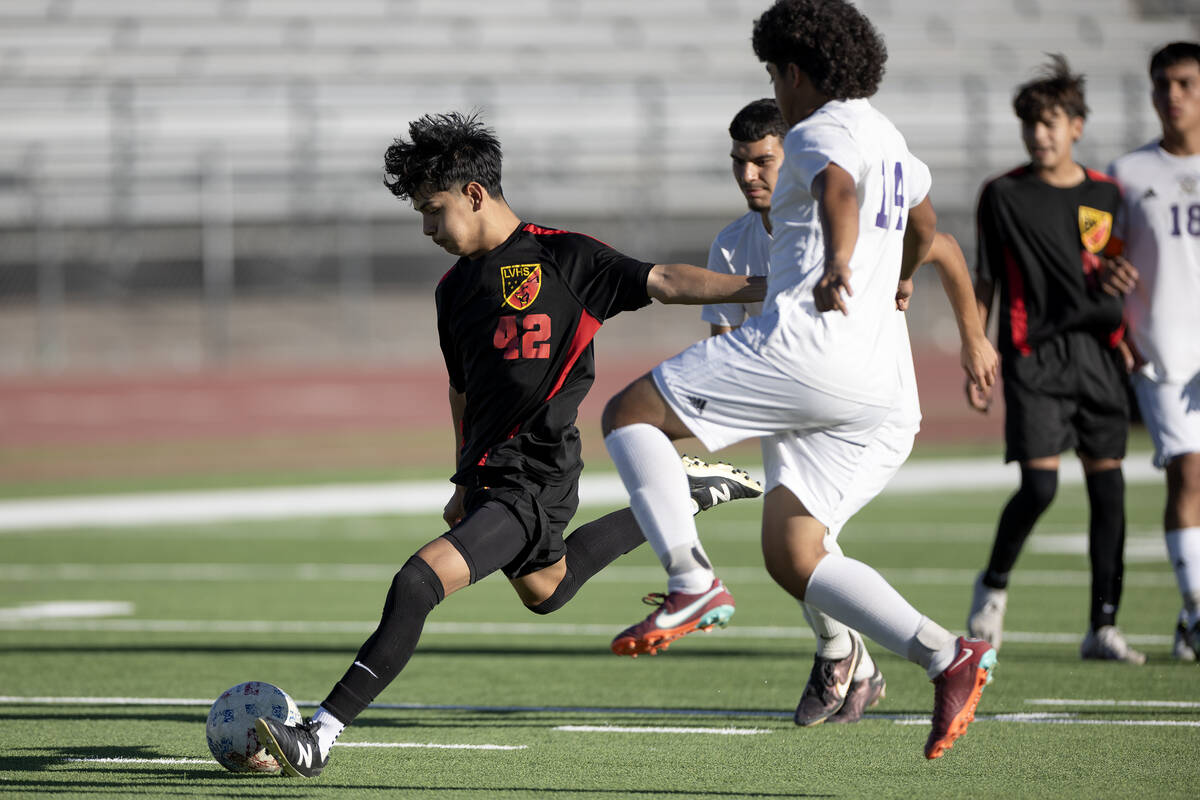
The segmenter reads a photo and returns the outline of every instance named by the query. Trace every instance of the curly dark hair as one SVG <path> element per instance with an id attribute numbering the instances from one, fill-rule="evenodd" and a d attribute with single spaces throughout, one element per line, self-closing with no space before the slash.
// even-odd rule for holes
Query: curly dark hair
<path id="1" fill-rule="evenodd" d="M 417 192 L 433 193 L 477 182 L 494 197 L 502 197 L 501 180 L 501 147 L 494 131 L 484 126 L 476 114 L 465 115 L 458 111 L 444 114 L 426 115 L 410 123 L 408 132 L 411 142 L 398 138 L 387 148 L 384 159 L 385 185 L 398 199 L 409 199 Z"/>
<path id="2" fill-rule="evenodd" d="M 887 51 L 882 37 L 867 18 L 851 4 L 842 0 L 778 0 L 754 22 L 752 37 L 753 50 L 760 61 L 773 64 L 782 73 L 790 62 L 804 72 L 817 90 L 828 98 L 841 100 L 870 97 L 875 94 L 884 74 Z"/>
<path id="3" fill-rule="evenodd" d="M 783 139 L 788 131 L 788 125 L 784 121 L 774 98 L 764 98 L 752 102 L 743 107 L 734 117 L 729 127 L 730 138 L 738 142 L 756 142 L 770 135 Z"/>
<path id="4" fill-rule="evenodd" d="M 1086 119 L 1089 109 L 1085 101 L 1085 79 L 1083 75 L 1072 73 L 1065 57 L 1061 54 L 1050 54 L 1050 62 L 1043 67 L 1038 77 L 1019 86 L 1014 96 L 1013 107 L 1016 116 L 1024 122 L 1035 123 L 1047 113 L 1059 107 L 1071 118 Z"/>

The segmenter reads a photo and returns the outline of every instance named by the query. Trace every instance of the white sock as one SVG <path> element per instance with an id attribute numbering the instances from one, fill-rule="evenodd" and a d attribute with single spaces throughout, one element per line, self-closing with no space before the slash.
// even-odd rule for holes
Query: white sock
<path id="1" fill-rule="evenodd" d="M 823 658 L 838 660 L 846 658 L 852 650 L 852 643 L 849 628 L 815 607 L 801 601 L 800 604 L 805 617 L 813 631 L 816 639 L 816 646 L 817 654 Z"/>
<path id="2" fill-rule="evenodd" d="M 1189 625 L 1193 625 L 1200 620 L 1200 526 L 1167 531 L 1165 535 L 1168 556 L 1176 575 L 1177 583 L 1183 599 L 1184 608 L 1188 615 Z"/>
<path id="3" fill-rule="evenodd" d="M 859 665 L 851 679 L 857 681 L 868 679 L 873 676 L 876 668 L 875 664 L 864 644 L 862 655 Z"/>
<path id="4" fill-rule="evenodd" d="M 679 455 L 666 435 L 651 424 L 638 423 L 616 429 L 605 438 L 605 445 L 630 496 L 630 506 L 647 540 L 668 573 L 668 591 L 693 594 L 707 591 L 714 579 L 713 570 L 700 544 L 694 521 L 686 474 Z"/>
<path id="5" fill-rule="evenodd" d="M 897 654 L 926 668 L 927 674 L 932 679 L 950 665 L 954 657 L 956 637 L 920 613 L 892 587 L 876 570 L 857 560 L 829 553 L 820 561 L 810 576 L 804 601 L 816 607 Z"/>
<path id="6" fill-rule="evenodd" d="M 312 716 L 311 721 L 320 724 L 316 733 L 319 747 L 322 758 L 326 758 L 333 744 L 346 726 L 322 706 Z"/>

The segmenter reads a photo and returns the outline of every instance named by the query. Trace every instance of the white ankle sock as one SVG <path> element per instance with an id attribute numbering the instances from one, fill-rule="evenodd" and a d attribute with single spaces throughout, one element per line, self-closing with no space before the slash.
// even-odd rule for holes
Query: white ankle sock
<path id="1" fill-rule="evenodd" d="M 317 709 L 311 718 L 312 722 L 318 723 L 319 727 L 316 733 L 322 758 L 326 758 L 333 744 L 346 726 L 322 706 Z"/>
<path id="2" fill-rule="evenodd" d="M 873 676 L 876 668 L 875 664 L 864 644 L 862 655 L 859 665 L 851 679 L 857 681 L 868 679 Z"/>
<path id="3" fill-rule="evenodd" d="M 616 429 L 605 438 L 605 445 L 630 496 L 630 506 L 647 540 L 668 573 L 668 590 L 692 594 L 707 591 L 714 579 L 713 570 L 700 544 L 694 521 L 686 474 L 679 455 L 666 435 L 651 424 L 638 423 Z"/>
<path id="4" fill-rule="evenodd" d="M 1200 527 L 1190 527 L 1167 531 L 1165 535 L 1168 556 L 1176 575 L 1177 583 L 1183 599 L 1184 608 L 1188 615 L 1190 625 L 1200 621 Z"/>
<path id="5" fill-rule="evenodd" d="M 829 553 L 819 562 L 810 577 L 806 591 L 805 602 L 814 606 L 897 654 L 926 668 L 929 677 L 933 678 L 947 667 L 953 659 L 956 637 L 920 613 L 892 587 L 876 570 L 857 560 Z"/>
<path id="6" fill-rule="evenodd" d="M 847 657 L 852 649 L 851 633 L 847 627 L 815 607 L 801 601 L 800 604 L 805 617 L 813 631 L 816 639 L 816 653 L 823 658 L 839 660 Z"/>

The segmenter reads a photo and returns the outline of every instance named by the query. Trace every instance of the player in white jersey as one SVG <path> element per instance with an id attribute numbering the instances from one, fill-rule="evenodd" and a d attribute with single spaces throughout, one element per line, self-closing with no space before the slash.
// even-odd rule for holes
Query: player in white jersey
<path id="1" fill-rule="evenodd" d="M 923 667 L 935 685 L 933 724 L 925 748 L 926 758 L 939 758 L 967 728 L 996 659 L 988 643 L 956 637 L 911 606 L 872 567 L 826 550 L 824 538 L 877 430 L 899 399 L 900 376 L 895 325 L 897 284 L 911 276 L 933 241 L 937 220 L 928 196 L 930 175 L 892 124 L 867 102 L 881 80 L 887 51 L 872 24 L 845 0 L 779 0 L 754 23 L 753 48 L 771 77 L 780 111 L 791 128 L 785 141 L 785 158 L 772 200 L 770 270 L 763 312 L 731 333 L 703 340 L 631 384 L 606 406 L 603 421 L 606 444 L 627 489 L 640 526 L 668 572 L 668 590 L 658 611 L 614 639 L 614 651 L 632 654 L 651 651 L 688 631 L 722 623 L 733 613 L 733 598 L 714 574 L 696 535 L 682 469 L 670 439 L 695 436 L 711 451 L 750 437 L 761 437 L 767 482 L 761 542 L 768 571 L 784 590 Z"/>
<path id="2" fill-rule="evenodd" d="M 1151 58 L 1152 101 L 1162 125 L 1162 138 L 1115 160 L 1108 171 L 1123 186 L 1124 199 L 1115 234 L 1124 241 L 1124 260 L 1112 273 L 1110 286 L 1127 292 L 1125 305 L 1133 354 L 1134 386 L 1142 416 L 1155 445 L 1155 464 L 1166 469 L 1167 497 L 1164 519 L 1166 544 L 1184 604 L 1176 624 L 1174 655 L 1190 661 L 1200 657 L 1200 318 L 1196 315 L 1200 309 L 1200 42 L 1176 42 L 1159 49 Z"/>
<path id="3" fill-rule="evenodd" d="M 788 130 L 773 99 L 767 98 L 749 103 L 736 114 L 730 125 L 732 172 L 750 210 L 720 231 L 711 246 L 707 268 L 715 272 L 738 275 L 766 275 L 771 242 L 770 200 L 783 158 L 783 140 Z M 876 704 L 885 692 L 886 681 L 858 635 L 822 611 L 801 602 L 802 610 L 814 633 L 817 647 L 813 668 L 793 717 L 798 725 L 811 726 L 825 722 L 850 723 L 860 720 L 864 709 Z M 883 489 L 909 456 L 921 421 L 916 382 L 904 314 L 892 315 L 901 347 L 899 353 L 901 397 L 880 426 L 832 518 L 825 541 L 826 551 L 842 553 L 836 540 L 844 524 Z M 935 264 L 954 309 L 962 340 L 962 363 L 971 381 L 989 389 L 996 376 L 997 356 L 985 334 L 976 309 L 970 276 L 961 251 L 951 235 L 939 233 L 927 259 Z M 700 316 L 709 323 L 712 336 L 727 333 L 761 312 L 761 303 L 705 305 Z M 907 287 L 899 301 L 907 305 Z"/>

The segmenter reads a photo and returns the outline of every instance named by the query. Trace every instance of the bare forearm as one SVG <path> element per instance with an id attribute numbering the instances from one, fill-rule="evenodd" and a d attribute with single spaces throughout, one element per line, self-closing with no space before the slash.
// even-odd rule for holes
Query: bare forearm
<path id="1" fill-rule="evenodd" d="M 980 317 L 974 289 L 964 257 L 956 241 L 948 235 L 937 235 L 934 247 L 930 249 L 928 260 L 932 262 L 937 270 L 942 287 L 950 303 L 960 335 L 960 339 L 965 343 L 976 338 L 985 338 L 985 327 Z"/>
<path id="2" fill-rule="evenodd" d="M 934 245 L 937 234 L 936 224 L 937 220 L 936 214 L 928 197 L 910 211 L 904 237 L 904 246 L 901 263 L 900 280 L 909 280 L 918 267 L 927 260 L 933 260 L 933 256 L 930 252 Z"/>
<path id="3" fill-rule="evenodd" d="M 647 281 L 647 294 L 662 303 L 677 304 L 748 303 L 761 301 L 766 293 L 766 277 L 720 274 L 694 265 L 682 264 L 658 264 L 652 268 Z"/>

